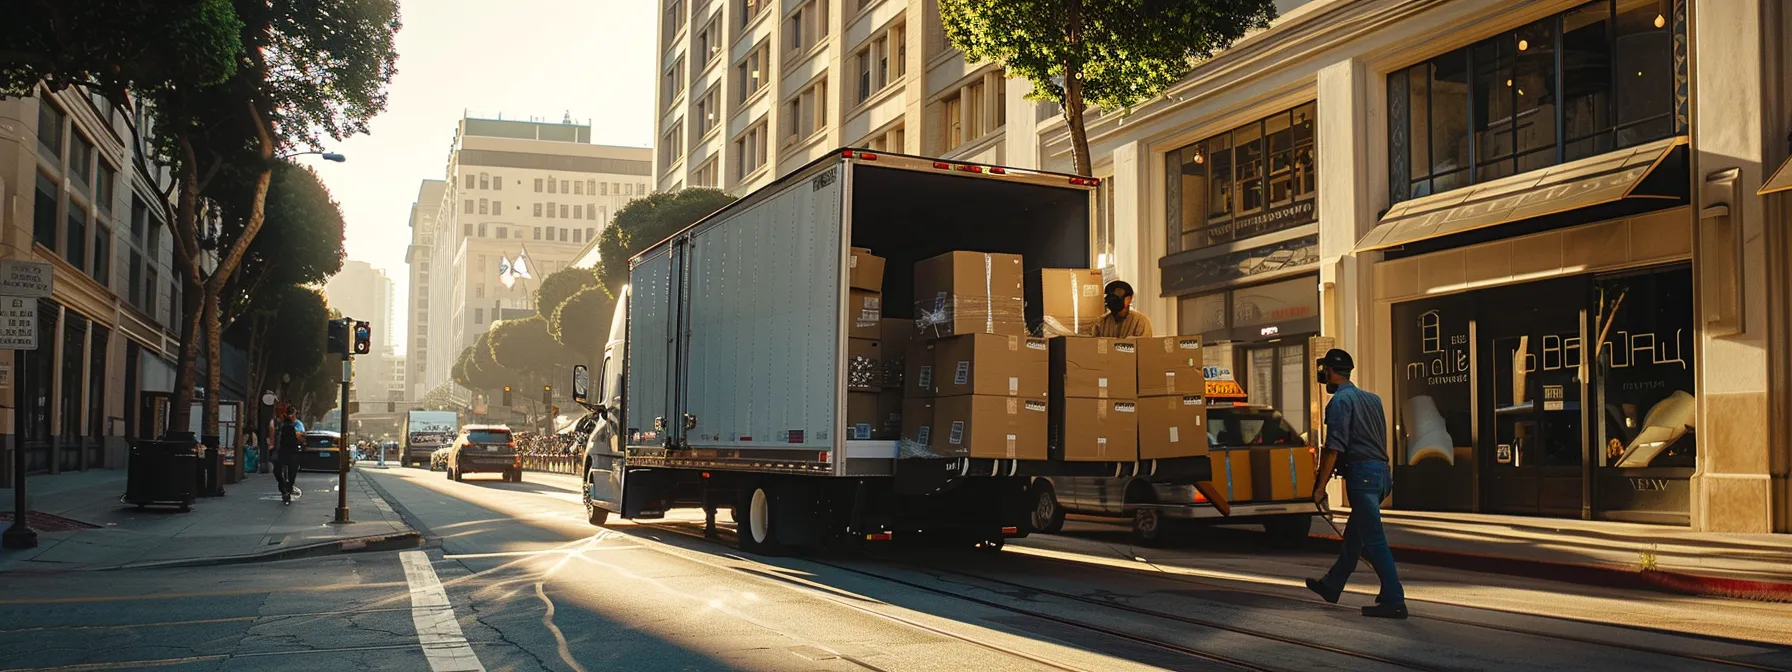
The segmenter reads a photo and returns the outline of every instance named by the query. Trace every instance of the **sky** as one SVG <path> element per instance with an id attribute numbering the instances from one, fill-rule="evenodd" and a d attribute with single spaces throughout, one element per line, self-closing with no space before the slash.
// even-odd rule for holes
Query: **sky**
<path id="1" fill-rule="evenodd" d="M 346 163 L 325 162 L 314 156 L 300 159 L 316 168 L 346 217 L 346 256 L 384 270 L 394 283 L 394 335 L 407 333 L 408 270 L 403 258 L 410 241 L 409 214 L 422 179 L 442 179 L 457 122 L 462 116 L 559 121 L 566 115 L 591 124 L 593 144 L 651 147 L 656 3 L 639 0 L 400 0 L 403 27 L 397 35 L 398 71 L 388 89 L 388 109 L 369 123 L 370 133 L 326 144 L 326 150 L 346 155 Z M 409 339 L 393 338 L 392 343 L 402 352 Z"/>

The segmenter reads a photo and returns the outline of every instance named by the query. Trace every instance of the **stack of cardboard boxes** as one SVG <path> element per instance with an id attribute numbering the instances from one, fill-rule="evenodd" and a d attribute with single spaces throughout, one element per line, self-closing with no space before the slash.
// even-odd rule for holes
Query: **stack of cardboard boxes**
<path id="1" fill-rule="evenodd" d="M 846 438 L 850 440 L 866 440 L 892 437 L 886 432 L 887 421 L 880 408 L 880 395 L 885 385 L 885 343 L 883 339 L 882 299 L 881 295 L 884 261 L 863 248 L 852 248 L 849 263 L 848 281 L 849 289 L 847 323 L 847 374 L 846 387 L 848 391 Z"/>
<path id="2" fill-rule="evenodd" d="M 915 264 L 916 340 L 907 347 L 903 385 L 902 442 L 904 455 L 1040 460 L 1046 457 L 1047 404 L 1047 356 L 1045 340 L 1026 336 L 1021 256 L 971 252 L 952 252 Z"/>
<path id="3" fill-rule="evenodd" d="M 1137 339 L 1138 385 L 1140 434 L 1139 459 L 1164 459 L 1208 455 L 1206 416 L 1204 364 L 1199 336 L 1170 336 Z"/>
<path id="4" fill-rule="evenodd" d="M 1055 451 L 1052 457 L 1068 461 L 1136 461 L 1138 457 L 1137 372 L 1137 346 L 1129 339 L 1066 336 L 1050 339 L 1049 346 L 1051 416 Z"/>

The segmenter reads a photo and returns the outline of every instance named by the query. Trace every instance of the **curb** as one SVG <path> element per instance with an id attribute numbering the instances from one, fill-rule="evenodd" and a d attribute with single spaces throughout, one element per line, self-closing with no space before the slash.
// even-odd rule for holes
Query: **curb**
<path id="1" fill-rule="evenodd" d="M 1546 561 L 1397 545 L 1392 545 L 1396 560 L 1407 563 L 1579 584 L 1687 595 L 1732 598 L 1763 602 L 1792 603 L 1792 583 L 1767 582 L 1707 576 L 1673 571 L 1632 569 L 1614 566 Z M 1325 542 L 1327 549 L 1335 551 L 1342 541 L 1338 536 L 1327 534 L 1312 534 L 1309 538 Z"/>
<path id="2" fill-rule="evenodd" d="M 414 530 L 395 534 L 367 536 L 321 542 L 277 550 L 271 552 L 202 558 L 137 563 L 93 569 L 109 571 L 118 570 L 212 566 L 267 562 L 340 553 L 365 552 L 375 552 L 413 548 L 421 545 L 421 535 Z"/>

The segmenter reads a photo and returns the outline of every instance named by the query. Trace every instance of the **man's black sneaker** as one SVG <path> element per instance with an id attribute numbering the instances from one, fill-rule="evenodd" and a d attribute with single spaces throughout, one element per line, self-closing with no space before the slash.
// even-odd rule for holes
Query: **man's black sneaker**
<path id="1" fill-rule="evenodd" d="M 1337 604 L 1342 590 L 1333 590 L 1328 587 L 1320 580 L 1308 578 L 1305 582 L 1307 588 L 1317 594 L 1328 603 Z"/>
<path id="2" fill-rule="evenodd" d="M 292 497 L 290 493 L 283 493 L 283 503 L 289 505 L 290 505 Z"/>
<path id="3" fill-rule="evenodd" d="M 1366 617 L 1396 619 L 1407 619 L 1408 611 L 1405 605 L 1391 605 L 1379 603 L 1372 606 L 1366 606 L 1362 608 L 1362 615 Z"/>

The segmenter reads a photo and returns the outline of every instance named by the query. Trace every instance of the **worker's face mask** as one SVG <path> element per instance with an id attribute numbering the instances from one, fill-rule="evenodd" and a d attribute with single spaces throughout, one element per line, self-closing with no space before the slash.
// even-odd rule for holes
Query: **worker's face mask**
<path id="1" fill-rule="evenodd" d="M 1124 296 L 1114 293 L 1109 293 L 1105 299 L 1105 305 L 1109 312 L 1114 313 L 1120 312 L 1126 308 Z"/>
<path id="2" fill-rule="evenodd" d="M 1321 364 L 1316 374 L 1316 382 L 1324 384 L 1328 394 L 1336 394 L 1339 385 L 1333 384 L 1329 381 L 1328 373 L 1329 369 Z"/>

